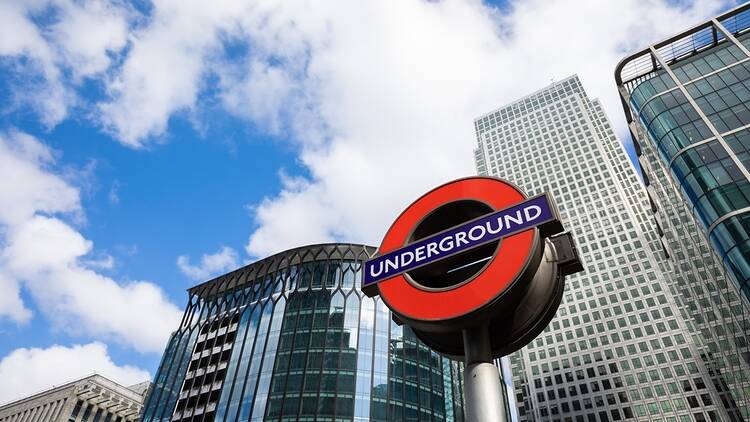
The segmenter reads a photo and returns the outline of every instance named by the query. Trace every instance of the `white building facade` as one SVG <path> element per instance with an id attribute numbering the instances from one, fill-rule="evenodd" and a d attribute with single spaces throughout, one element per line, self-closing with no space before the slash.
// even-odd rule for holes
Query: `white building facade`
<path id="1" fill-rule="evenodd" d="M 135 422 L 139 420 L 145 398 L 151 385 L 148 381 L 128 387 L 123 386 L 100 375 L 94 374 L 14 401 L 0 406 L 0 422 Z"/>
<path id="2" fill-rule="evenodd" d="M 572 76 L 476 119 L 475 126 L 478 145 L 474 155 L 479 174 L 501 177 L 516 183 L 530 195 L 550 191 L 559 206 L 564 224 L 575 234 L 585 271 L 567 278 L 563 301 L 555 317 L 542 334 L 531 343 L 511 356 L 515 398 L 521 421 L 606 421 L 629 420 L 656 421 L 725 421 L 736 412 L 737 403 L 723 403 L 706 365 L 701 358 L 701 342 L 670 281 L 669 269 L 650 210 L 648 197 L 598 100 L 587 97 L 578 76 Z"/>

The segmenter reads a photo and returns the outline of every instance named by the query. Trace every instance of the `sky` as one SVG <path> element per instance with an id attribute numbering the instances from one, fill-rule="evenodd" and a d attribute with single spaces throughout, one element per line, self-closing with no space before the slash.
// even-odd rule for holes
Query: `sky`
<path id="1" fill-rule="evenodd" d="M 190 286 L 291 246 L 336 241 L 377 244 L 394 217 L 419 194 L 440 183 L 473 174 L 473 118 L 577 72 L 589 95 L 601 99 L 623 142 L 630 142 L 613 76 L 616 64 L 630 53 L 735 6 L 724 0 L 669 1 L 661 0 L 512 0 L 496 4 L 474 0 L 310 1 L 156 0 L 152 1 L 0 0 L 0 380 L 0 403 L 97 371 L 128 386 L 154 376 L 170 332 L 177 327 Z"/>

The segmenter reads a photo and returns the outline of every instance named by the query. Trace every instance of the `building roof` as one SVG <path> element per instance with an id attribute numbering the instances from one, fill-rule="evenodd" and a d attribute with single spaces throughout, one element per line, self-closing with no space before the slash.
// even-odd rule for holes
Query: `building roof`
<path id="1" fill-rule="evenodd" d="M 56 392 L 71 388 L 79 388 L 91 385 L 113 392 L 133 401 L 143 404 L 145 390 L 141 389 L 142 392 L 126 387 L 99 374 L 93 372 L 93 374 L 67 382 L 63 384 L 51 387 L 42 391 L 11 401 L 0 406 L 0 411 L 19 405 Z M 133 387 L 141 386 L 146 383 L 150 385 L 150 380 L 143 383 L 137 384 Z"/>
<path id="2" fill-rule="evenodd" d="M 275 254 L 190 288 L 188 292 L 193 295 L 205 298 L 223 292 L 231 290 L 239 286 L 251 283 L 263 277 L 279 270 L 303 263 L 324 260 L 339 260 L 343 259 L 364 260 L 370 257 L 376 251 L 375 247 L 360 244 L 340 243 L 328 243 L 309 245 L 295 248 Z"/>
<path id="3" fill-rule="evenodd" d="M 713 20 L 708 20 L 652 45 L 667 62 L 673 62 L 692 55 L 708 48 L 723 40 L 722 35 L 713 30 Z M 651 56 L 651 45 L 623 58 L 615 68 L 615 80 L 618 85 L 622 85 L 648 74 L 658 69 L 659 65 Z M 750 1 L 730 10 L 716 17 L 715 20 L 720 22 L 731 32 L 736 34 L 746 32 L 750 27 Z"/>

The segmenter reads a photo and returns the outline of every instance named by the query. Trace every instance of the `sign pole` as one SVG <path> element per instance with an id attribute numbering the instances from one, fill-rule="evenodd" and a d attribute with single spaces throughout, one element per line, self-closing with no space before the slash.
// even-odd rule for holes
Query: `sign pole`
<path id="1" fill-rule="evenodd" d="M 505 399 L 501 383 L 498 367 L 493 363 L 488 326 L 484 325 L 477 327 L 473 327 L 462 330 L 463 336 L 465 360 L 464 383 L 465 409 L 467 422 L 507 422 Z"/>

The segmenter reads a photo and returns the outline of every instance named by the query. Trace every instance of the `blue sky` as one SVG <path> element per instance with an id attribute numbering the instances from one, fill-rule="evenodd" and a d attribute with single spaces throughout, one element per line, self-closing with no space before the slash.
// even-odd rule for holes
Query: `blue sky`
<path id="1" fill-rule="evenodd" d="M 0 5 L 0 287 L 6 296 L 0 302 L 0 379 L 0 402 L 96 370 L 127 384 L 154 375 L 168 334 L 184 306 L 186 287 L 250 261 L 296 245 L 338 240 L 377 243 L 391 218 L 415 195 L 440 182 L 472 173 L 473 117 L 576 72 L 591 96 L 600 97 L 623 139 L 627 133 L 613 80 L 614 65 L 627 53 L 729 8 L 731 3 L 710 0 L 685 2 L 627 0 L 622 2 L 512 1 L 498 7 L 476 1 L 335 3 L 311 5 L 307 2 L 210 2 L 160 1 L 136 3 L 62 0 L 8 1 Z M 564 31 L 566 43 L 555 42 Z"/>

